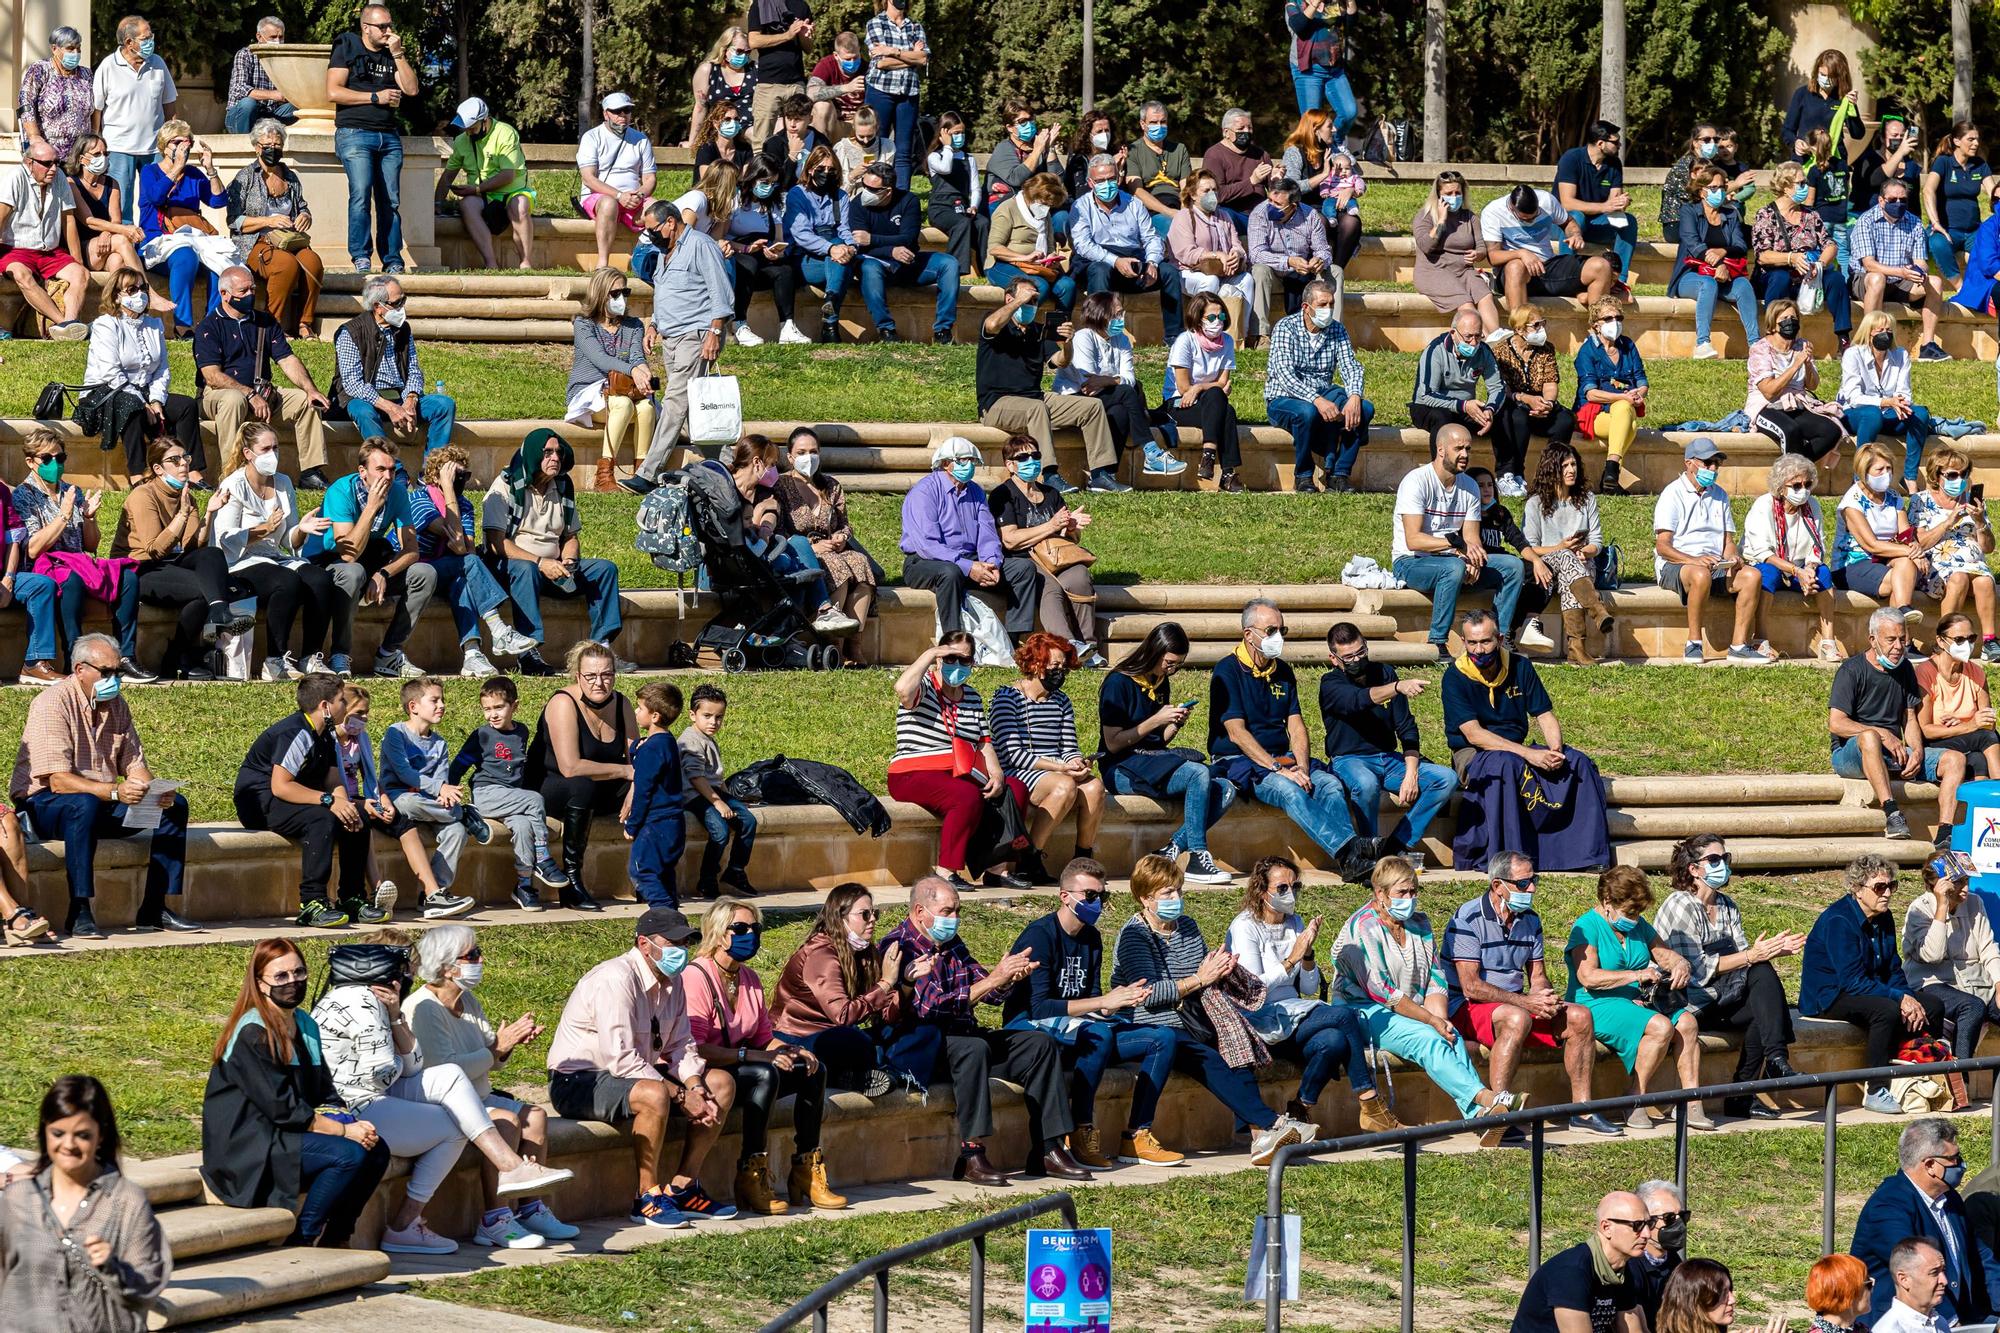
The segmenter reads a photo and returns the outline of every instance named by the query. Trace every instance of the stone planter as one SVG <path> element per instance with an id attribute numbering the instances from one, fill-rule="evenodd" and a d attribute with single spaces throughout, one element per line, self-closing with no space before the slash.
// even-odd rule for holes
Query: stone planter
<path id="1" fill-rule="evenodd" d="M 329 44 L 284 44 L 257 47 L 261 63 L 278 91 L 297 108 L 298 119 L 292 130 L 332 135 L 334 128 L 334 109 L 327 92 L 326 79 L 331 49 Z"/>

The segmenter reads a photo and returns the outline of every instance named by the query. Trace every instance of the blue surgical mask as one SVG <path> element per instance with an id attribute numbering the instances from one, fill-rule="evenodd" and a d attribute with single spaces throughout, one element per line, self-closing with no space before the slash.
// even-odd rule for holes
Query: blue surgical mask
<path id="1" fill-rule="evenodd" d="M 1720 209 L 1726 201 L 1728 196 L 1725 190 L 1717 188 L 1711 188 L 1704 192 L 1704 201 L 1711 208 Z"/>
<path id="2" fill-rule="evenodd" d="M 1704 490 L 1716 483 L 1718 472 L 1715 468 L 1699 468 L 1695 474 L 1695 480 L 1698 487 Z"/>
<path id="3" fill-rule="evenodd" d="M 138 48 L 142 58 L 150 58 L 155 54 L 156 48 L 155 38 L 149 37 L 141 41 Z"/>
<path id="4" fill-rule="evenodd" d="M 1095 925 L 1102 915 L 1104 905 L 1102 901 L 1086 899 L 1077 903 L 1072 907 L 1072 911 L 1079 921 L 1086 925 Z"/>
<path id="5" fill-rule="evenodd" d="M 1718 865 L 1705 866 L 1703 872 L 1704 881 L 1711 887 L 1719 889 L 1725 886 L 1731 880 L 1732 868 L 1727 863 Z"/>
<path id="6" fill-rule="evenodd" d="M 689 957 L 689 951 L 684 947 L 673 944 L 664 947 L 655 961 L 655 965 L 662 974 L 669 977 L 677 976 L 686 967 Z"/>
<path id="7" fill-rule="evenodd" d="M 941 669 L 941 678 L 946 686 L 955 687 L 963 686 L 971 678 L 972 668 L 968 663 L 949 663 Z"/>
<path id="8" fill-rule="evenodd" d="M 1122 315 L 1110 319 L 1107 324 L 1107 335 L 1114 338 L 1125 335 L 1126 329 L 1126 320 Z"/>
<path id="9" fill-rule="evenodd" d="M 1165 141 L 1169 127 L 1164 123 L 1156 123 L 1145 127 L 1145 135 L 1148 141 L 1157 144 Z"/>
<path id="10" fill-rule="evenodd" d="M 1024 304 L 1015 310 L 1013 317 L 1017 324 L 1025 327 L 1033 323 L 1038 309 L 1032 304 Z"/>
<path id="11" fill-rule="evenodd" d="M 950 139 L 951 147 L 955 150 L 963 150 L 966 142 L 966 137 L 964 133 L 954 131 Z"/>
<path id="12" fill-rule="evenodd" d="M 162 479 L 170 491 L 178 492 L 184 489 L 187 483 L 185 478 L 177 478 L 170 475 L 162 474 Z"/>
<path id="13" fill-rule="evenodd" d="M 975 473 L 976 465 L 974 461 L 967 459 L 962 459 L 952 463 L 949 470 L 954 480 L 962 484 L 971 482 Z"/>
<path id="14" fill-rule="evenodd" d="M 1184 899 L 1180 894 L 1169 896 L 1161 896 L 1156 899 L 1153 910 L 1160 919 L 1171 922 L 1181 917 L 1185 908 Z"/>
<path id="15" fill-rule="evenodd" d="M 1416 897 L 1390 898 L 1388 905 L 1389 915 L 1398 922 L 1406 922 L 1414 915 L 1417 903 Z"/>
<path id="16" fill-rule="evenodd" d="M 740 122 L 733 120 L 719 122 L 718 130 L 721 137 L 732 139 L 740 134 L 741 130 Z"/>
<path id="17" fill-rule="evenodd" d="M 1637 923 L 1631 918 L 1621 916 L 1610 921 L 1614 930 L 1621 934 L 1628 934 Z"/>
<path id="18" fill-rule="evenodd" d="M 62 66 L 65 70 L 74 71 L 80 68 L 81 62 L 80 52 L 75 51 L 66 51 L 62 57 Z"/>
<path id="19" fill-rule="evenodd" d="M 1038 131 L 1038 125 L 1035 120 L 1031 119 L 1015 127 L 1016 138 L 1022 142 L 1029 142 L 1034 139 Z"/>
<path id="20" fill-rule="evenodd" d="M 1954 1189 L 1958 1188 L 1966 1173 L 1966 1165 L 1962 1162 L 1946 1166 L 1942 1174 L 1943 1181 L 1947 1188 Z"/>
<path id="21" fill-rule="evenodd" d="M 1791 196 L 1793 202 L 1800 204 L 1806 203 L 1809 195 L 1809 187 L 1802 184 L 1793 190 Z"/>
<path id="22" fill-rule="evenodd" d="M 851 75 L 858 71 L 861 63 L 859 59 L 840 59 L 837 63 L 843 73 Z"/>
<path id="23" fill-rule="evenodd" d="M 1092 191 L 1095 198 L 1104 203 L 1110 203 L 1116 200 L 1119 192 L 1118 182 L 1114 178 L 1096 182 L 1092 185 Z"/>
<path id="24" fill-rule="evenodd" d="M 752 188 L 754 197 L 761 200 L 769 199 L 775 191 L 775 182 L 761 181 L 754 184 Z"/>
<path id="25" fill-rule="evenodd" d="M 956 916 L 936 916 L 927 932 L 930 939 L 939 944 L 947 944 L 957 937 L 959 920 Z"/>
<path id="26" fill-rule="evenodd" d="M 1956 498 L 1964 492 L 1967 484 L 1963 477 L 1956 479 L 1948 480 L 1943 483 L 1943 489 L 1947 495 Z"/>
<path id="27" fill-rule="evenodd" d="M 1457 212 L 1463 205 L 1463 196 L 1458 194 L 1441 196 L 1441 202 L 1448 212 Z"/>
<path id="28" fill-rule="evenodd" d="M 1454 341 L 1454 348 L 1457 355 L 1461 360 L 1471 360 L 1476 356 L 1478 349 L 1478 343 L 1468 344 Z"/>
<path id="29" fill-rule="evenodd" d="M 119 697 L 122 685 L 122 677 L 114 675 L 110 676 L 100 675 L 93 689 L 94 698 L 99 702 L 109 702 Z"/>
<path id="30" fill-rule="evenodd" d="M 740 70 L 746 68 L 749 62 L 749 53 L 732 51 L 727 56 L 728 63 L 732 69 Z"/>
<path id="31" fill-rule="evenodd" d="M 1042 461 L 1038 458 L 1029 458 L 1018 461 L 1016 465 L 1017 475 L 1024 481 L 1032 482 L 1038 479 L 1042 472 Z"/>
<path id="32" fill-rule="evenodd" d="M 1534 896 L 1532 891 L 1510 891 L 1507 900 L 1507 904 L 1510 910 L 1518 914 L 1532 910 Z"/>
<path id="33" fill-rule="evenodd" d="M 1699 145 L 1699 156 L 1705 160 L 1712 160 L 1719 154 L 1719 143 L 1709 142 Z"/>
<path id="34" fill-rule="evenodd" d="M 1885 216 L 1893 220 L 1902 218 L 1906 211 L 1906 202 L 1902 200 L 1884 200 L 1881 205 Z"/>
<path id="35" fill-rule="evenodd" d="M 761 932 L 752 929 L 749 933 L 731 936 L 727 951 L 730 957 L 740 962 L 749 961 L 757 954 L 761 946 Z"/>
<path id="36" fill-rule="evenodd" d="M 1879 665 L 1885 670 L 1895 670 L 1900 664 L 1900 659 L 1893 659 L 1888 656 L 1878 653 L 1876 659 Z"/>

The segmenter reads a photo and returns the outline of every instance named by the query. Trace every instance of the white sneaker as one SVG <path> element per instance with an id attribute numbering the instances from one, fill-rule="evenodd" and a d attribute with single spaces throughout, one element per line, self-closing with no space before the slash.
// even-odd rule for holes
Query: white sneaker
<path id="1" fill-rule="evenodd" d="M 1488 346 L 1497 347 L 1509 341 L 1512 335 L 1511 329 L 1503 326 L 1485 335 L 1484 340 Z"/>
<path id="2" fill-rule="evenodd" d="M 860 622 L 850 615 L 829 604 L 821 610 L 812 623 L 812 627 L 816 632 L 824 634 L 845 634 L 860 629 Z"/>
<path id="3" fill-rule="evenodd" d="M 540 1249 L 547 1243 L 544 1237 L 526 1228 L 511 1211 L 506 1211 L 491 1221 L 482 1221 L 473 1238 L 475 1243 L 496 1248 L 521 1249 Z"/>
<path id="4" fill-rule="evenodd" d="M 575 1239 L 580 1233 L 580 1229 L 559 1219 L 545 1203 L 531 1202 L 515 1213 L 517 1221 L 529 1230 L 546 1239 L 560 1241 Z"/>
<path id="5" fill-rule="evenodd" d="M 1500 495 L 1509 498 L 1524 498 L 1527 492 L 1525 482 L 1520 476 L 1510 473 L 1505 473 L 1498 478 L 1496 484 Z"/>
<path id="6" fill-rule="evenodd" d="M 492 635 L 492 651 L 499 655 L 517 657 L 532 650 L 538 646 L 535 640 L 516 630 L 509 628 L 502 633 Z"/>
<path id="7" fill-rule="evenodd" d="M 499 1173 L 497 1194 L 502 1197 L 514 1195 L 535 1194 L 573 1178 L 574 1173 L 571 1169 L 547 1167 L 531 1158 L 524 1158 L 521 1164 L 511 1170 Z"/>
<path id="8" fill-rule="evenodd" d="M 460 676 L 467 678 L 484 678 L 497 674 L 495 666 L 476 645 L 466 645 L 463 650 Z"/>
<path id="9" fill-rule="evenodd" d="M 802 332 L 792 320 L 785 320 L 782 325 L 779 333 L 778 340 L 781 345 L 809 345 L 813 340 Z"/>
<path id="10" fill-rule="evenodd" d="M 296 664 L 288 653 L 284 655 L 267 657 L 264 661 L 260 675 L 261 681 L 275 683 L 295 679 Z"/>
<path id="11" fill-rule="evenodd" d="M 1524 623 L 1516 642 L 1520 648 L 1545 649 L 1553 649 L 1556 645 L 1541 629 L 1538 618 L 1531 618 Z"/>
<path id="12" fill-rule="evenodd" d="M 1309 1141 L 1302 1137 L 1300 1123 L 1281 1116 L 1273 1126 L 1254 1135 L 1251 1142 L 1250 1162 L 1254 1166 L 1262 1167 L 1269 1165 L 1277 1150 L 1282 1146 Z"/>
<path id="13" fill-rule="evenodd" d="M 1692 354 L 1692 359 L 1696 360 L 1715 359 L 1721 355 L 1709 341 L 1700 341 L 1696 346 Z"/>
<path id="14" fill-rule="evenodd" d="M 455 1253 L 459 1247 L 457 1243 L 432 1231 L 423 1218 L 420 1217 L 407 1228 L 399 1229 L 391 1228 L 384 1231 L 378 1248 L 388 1253 L 443 1255 Z"/>
<path id="15" fill-rule="evenodd" d="M 410 661 L 401 650 L 378 651 L 374 663 L 372 673 L 375 677 L 395 679 L 419 679 L 427 673 Z"/>
<path id="16" fill-rule="evenodd" d="M 763 345 L 765 341 L 762 337 L 754 333 L 745 322 L 737 321 L 733 327 L 733 339 L 737 345 L 745 347 L 753 347 Z"/>
<path id="17" fill-rule="evenodd" d="M 399 897 L 399 888 L 393 880 L 384 879 L 376 886 L 373 896 L 373 906 L 388 915 L 384 919 L 392 919 Z"/>

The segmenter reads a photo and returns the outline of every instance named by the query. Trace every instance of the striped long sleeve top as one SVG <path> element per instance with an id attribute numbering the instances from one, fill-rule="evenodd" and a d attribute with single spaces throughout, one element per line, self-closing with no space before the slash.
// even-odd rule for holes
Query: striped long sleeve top
<path id="1" fill-rule="evenodd" d="M 1036 759 L 1064 760 L 1081 757 L 1073 705 L 1063 692 L 1057 690 L 1034 702 L 1012 686 L 1003 686 L 994 692 L 990 719 L 993 739 L 1005 776 L 1030 782 L 1036 773 Z"/>
<path id="2" fill-rule="evenodd" d="M 1115 943 L 1111 989 L 1137 981 L 1148 983 L 1153 990 L 1149 998 L 1130 1013 L 1130 1022 L 1183 1029 L 1178 982 L 1195 974 L 1209 951 L 1197 924 L 1185 916 L 1176 920 L 1172 936 L 1161 936 L 1137 913 L 1123 925 Z"/>

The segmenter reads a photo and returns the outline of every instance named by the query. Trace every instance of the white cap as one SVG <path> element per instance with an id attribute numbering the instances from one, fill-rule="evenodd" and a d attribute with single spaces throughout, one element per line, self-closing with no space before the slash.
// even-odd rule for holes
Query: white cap
<path id="1" fill-rule="evenodd" d="M 631 110 L 634 105 L 633 98 L 621 91 L 616 91 L 607 95 L 602 102 L 602 108 L 607 111 Z"/>
<path id="2" fill-rule="evenodd" d="M 460 103 L 456 111 L 455 123 L 462 128 L 467 127 L 490 116 L 489 108 L 483 100 L 477 97 L 471 97 Z"/>
<path id="3" fill-rule="evenodd" d="M 945 438 L 937 443 L 932 454 L 931 464 L 934 470 L 939 465 L 967 457 L 976 463 L 982 460 L 982 456 L 977 446 L 962 436 L 953 435 Z"/>

